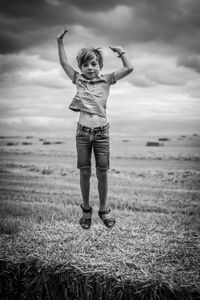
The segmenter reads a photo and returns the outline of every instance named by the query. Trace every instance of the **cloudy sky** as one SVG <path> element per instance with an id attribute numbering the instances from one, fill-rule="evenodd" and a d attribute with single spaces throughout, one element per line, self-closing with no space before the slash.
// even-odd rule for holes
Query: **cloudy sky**
<path id="1" fill-rule="evenodd" d="M 69 31 L 65 39 L 65 47 L 69 60 L 77 71 L 76 54 L 83 46 L 101 46 L 104 54 L 104 73 L 111 72 L 121 67 L 121 60 L 109 49 L 109 45 L 121 45 L 127 53 L 131 60 L 134 67 L 134 72 L 112 86 L 107 109 L 108 118 L 111 124 L 112 131 L 117 133 L 150 134 L 159 132 L 166 133 L 195 133 L 200 132 L 200 0 L 106 0 L 97 1 L 91 0 L 8 0 L 1 0 L 0 5 L 0 135 L 25 135 L 29 134 L 38 135 L 44 134 L 61 135 L 70 134 L 76 125 L 79 114 L 67 109 L 76 91 L 75 88 L 63 71 L 58 60 L 56 36 L 64 25 L 68 25 Z"/>

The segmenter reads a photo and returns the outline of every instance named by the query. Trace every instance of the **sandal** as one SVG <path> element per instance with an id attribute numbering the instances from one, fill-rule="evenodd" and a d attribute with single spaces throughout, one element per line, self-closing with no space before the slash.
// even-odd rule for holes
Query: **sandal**
<path id="1" fill-rule="evenodd" d="M 107 210 L 101 212 L 100 210 L 98 213 L 98 214 L 101 219 L 107 228 L 111 228 L 115 225 L 116 221 L 115 218 L 105 218 L 104 220 L 103 216 L 110 213 L 111 211 L 111 209 L 107 209 Z"/>
<path id="2" fill-rule="evenodd" d="M 81 210 L 82 208 L 83 213 L 90 213 L 90 217 L 88 218 L 86 218 L 82 217 L 79 222 L 82 228 L 85 229 L 89 229 L 91 225 L 92 209 L 92 207 L 88 208 L 90 209 L 86 209 L 81 205 L 80 204 Z"/>

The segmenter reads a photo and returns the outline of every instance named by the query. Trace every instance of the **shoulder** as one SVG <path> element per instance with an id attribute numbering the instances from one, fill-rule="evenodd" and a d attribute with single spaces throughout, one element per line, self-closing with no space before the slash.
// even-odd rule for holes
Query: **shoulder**
<path id="1" fill-rule="evenodd" d="M 102 75 L 108 83 L 110 85 L 117 83 L 116 82 L 115 75 L 114 77 L 114 72 L 110 73 L 107 73 Z"/>
<path id="2" fill-rule="evenodd" d="M 76 71 L 74 71 L 73 78 L 72 77 L 72 82 L 73 84 L 77 84 L 77 81 L 81 80 L 85 80 L 84 79 L 83 75 Z"/>

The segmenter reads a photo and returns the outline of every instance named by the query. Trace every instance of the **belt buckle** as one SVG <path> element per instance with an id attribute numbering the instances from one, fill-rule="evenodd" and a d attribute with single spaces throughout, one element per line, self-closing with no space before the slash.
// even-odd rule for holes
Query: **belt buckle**
<path id="1" fill-rule="evenodd" d="M 82 130 L 86 132 L 89 132 L 89 129 L 84 126 L 82 126 Z"/>

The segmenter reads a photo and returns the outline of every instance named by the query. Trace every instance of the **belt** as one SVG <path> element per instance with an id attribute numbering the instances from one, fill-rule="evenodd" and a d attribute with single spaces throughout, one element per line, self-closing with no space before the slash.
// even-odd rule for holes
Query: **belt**
<path id="1" fill-rule="evenodd" d="M 90 127 L 84 126 L 79 123 L 78 124 L 78 128 L 85 131 L 89 133 L 97 132 L 101 132 L 105 130 L 103 129 L 108 129 L 109 127 L 109 123 L 105 124 L 107 125 L 92 128 Z"/>

